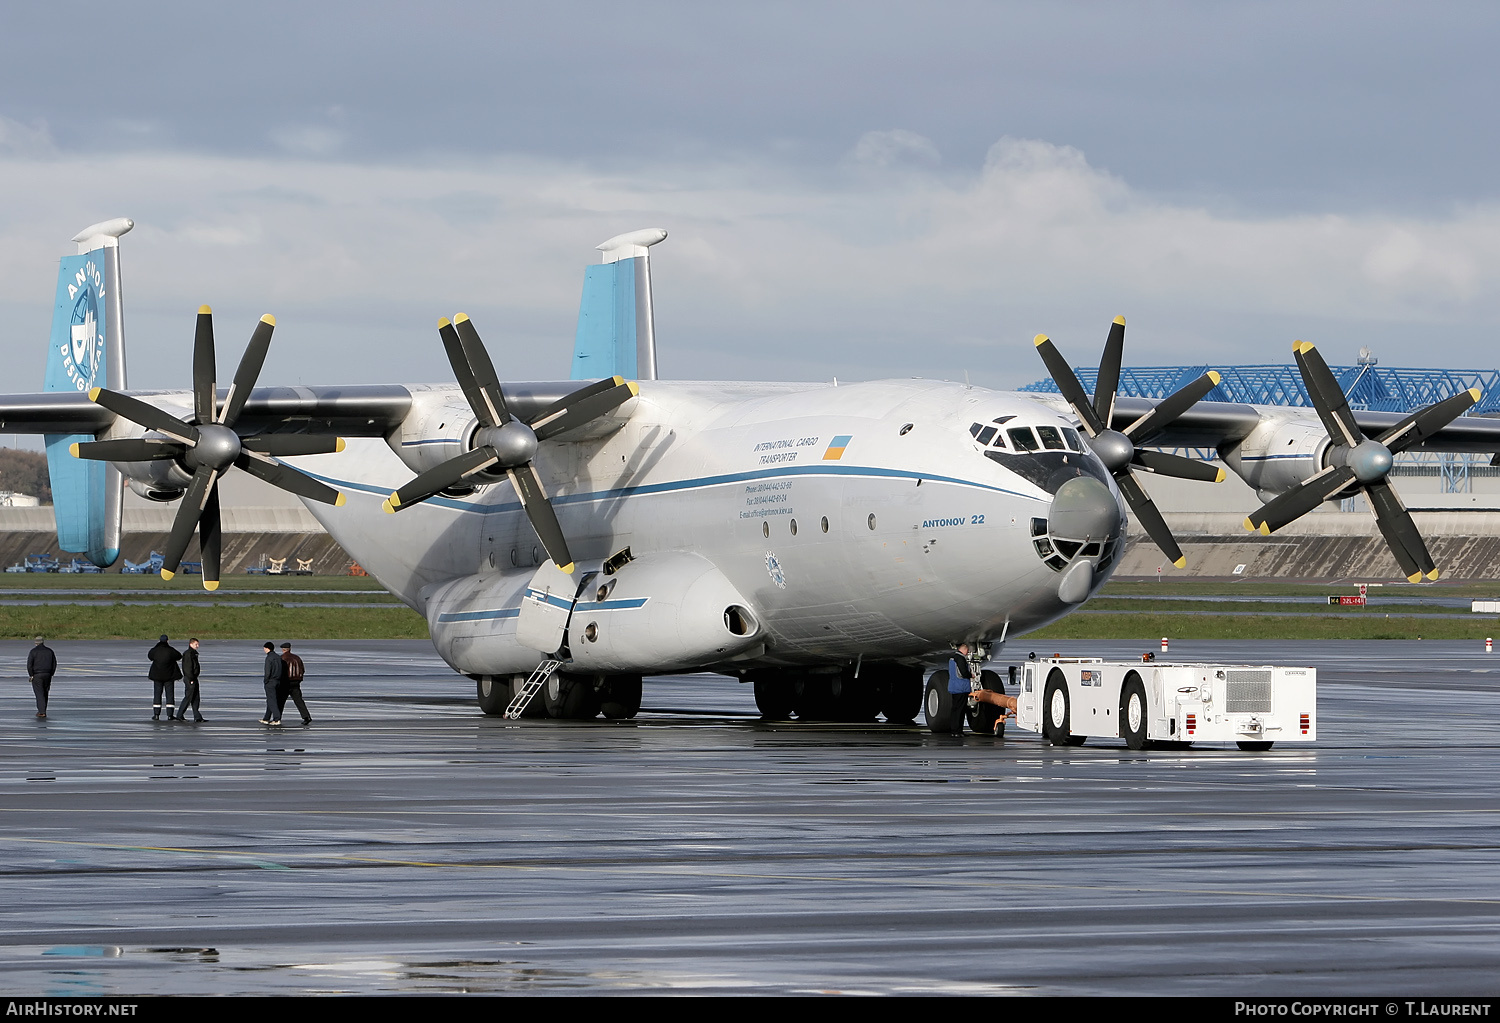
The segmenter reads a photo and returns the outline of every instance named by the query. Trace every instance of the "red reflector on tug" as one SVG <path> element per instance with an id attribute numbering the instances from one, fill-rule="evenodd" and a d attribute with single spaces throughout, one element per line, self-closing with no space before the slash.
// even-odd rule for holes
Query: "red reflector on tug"
<path id="1" fill-rule="evenodd" d="M 1186 715 L 1186 730 L 1190 735 L 1195 731 L 1196 725 L 1196 715 L 1191 713 Z"/>
<path id="2" fill-rule="evenodd" d="M 1302 734 L 1306 734 L 1309 732 L 1310 724 L 1310 715 L 1306 713 L 1300 714 L 1300 726 Z"/>

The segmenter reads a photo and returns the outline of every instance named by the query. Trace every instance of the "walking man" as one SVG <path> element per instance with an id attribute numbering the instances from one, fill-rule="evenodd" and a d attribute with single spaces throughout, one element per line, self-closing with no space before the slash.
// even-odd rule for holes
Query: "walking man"
<path id="1" fill-rule="evenodd" d="M 199 650 L 199 639 L 191 638 L 188 647 L 183 653 L 181 666 L 184 684 L 184 697 L 177 713 L 179 719 L 185 721 L 190 707 L 193 713 L 195 724 L 207 720 L 201 715 L 199 683 L 200 673 Z"/>
<path id="2" fill-rule="evenodd" d="M 304 701 L 300 687 L 305 673 L 305 665 L 301 658 L 293 653 L 289 642 L 283 642 L 281 646 L 281 656 L 284 666 L 284 679 L 278 692 L 278 718 L 289 696 L 302 716 L 302 722 L 305 726 L 311 723 L 312 718 Z"/>
<path id="3" fill-rule="evenodd" d="M 274 643 L 268 640 L 263 646 L 265 654 L 264 669 L 264 688 L 267 700 L 266 713 L 260 723 L 271 726 L 281 726 L 281 713 L 278 695 L 278 691 L 285 675 L 285 664 L 275 651 Z"/>
<path id="4" fill-rule="evenodd" d="M 164 695 L 168 721 L 175 720 L 175 681 L 183 676 L 178 664 L 183 655 L 169 644 L 167 635 L 163 634 L 156 645 L 147 653 L 151 664 L 148 675 L 153 684 L 153 721 L 160 720 Z"/>
<path id="5" fill-rule="evenodd" d="M 34 693 L 37 707 L 36 718 L 45 719 L 52 677 L 56 670 L 56 658 L 54 652 L 45 644 L 43 636 L 36 636 L 33 650 L 28 654 L 27 668 Z"/>

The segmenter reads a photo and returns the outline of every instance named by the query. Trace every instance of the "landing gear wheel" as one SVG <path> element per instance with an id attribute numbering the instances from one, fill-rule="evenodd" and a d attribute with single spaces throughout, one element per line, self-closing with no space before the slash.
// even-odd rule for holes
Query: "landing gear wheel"
<path id="1" fill-rule="evenodd" d="M 601 699 L 600 708 L 604 717 L 613 720 L 626 720 L 635 718 L 641 708 L 642 692 L 642 676 L 612 676 L 607 680 L 603 691 L 599 694 Z"/>
<path id="2" fill-rule="evenodd" d="M 599 712 L 600 705 L 591 677 L 565 676 L 557 672 L 549 678 L 539 695 L 548 717 L 566 720 L 586 720 L 594 718 Z"/>
<path id="3" fill-rule="evenodd" d="M 1081 746 L 1088 737 L 1073 735 L 1070 730 L 1070 702 L 1067 686 L 1059 671 L 1050 677 L 1044 690 L 1043 701 L 1043 732 L 1046 739 L 1054 745 Z"/>
<path id="4" fill-rule="evenodd" d="M 782 671 L 758 671 L 753 673 L 752 683 L 756 705 L 764 720 L 789 720 L 792 716 L 795 704 L 795 693 L 792 679 Z"/>
<path id="5" fill-rule="evenodd" d="M 968 724 L 975 733 L 1003 737 L 1005 728 L 1004 719 L 1005 709 L 988 703 L 976 703 L 971 705 L 968 714 Z M 1002 694 L 1005 692 L 1001 677 L 995 672 L 986 670 L 981 672 L 981 683 L 983 689 Z"/>
<path id="6" fill-rule="evenodd" d="M 1125 683 L 1121 695 L 1119 731 L 1128 748 L 1132 750 L 1144 750 L 1147 745 L 1147 700 L 1143 684 L 1139 678 L 1133 675 Z"/>
<path id="7" fill-rule="evenodd" d="M 1261 752 L 1270 750 L 1273 746 L 1273 741 L 1237 741 L 1237 746 L 1241 751 L 1254 752 Z"/>
<path id="8" fill-rule="evenodd" d="M 934 672 L 928 679 L 923 706 L 925 723 L 928 729 L 935 733 L 945 734 L 950 732 L 952 696 L 948 691 L 948 673 L 945 669 Z"/>
<path id="9" fill-rule="evenodd" d="M 894 667 L 889 670 L 882 691 L 881 712 L 887 722 L 896 723 L 911 723 L 922 710 L 924 701 L 923 682 L 920 668 Z"/>
<path id="10" fill-rule="evenodd" d="M 484 675 L 477 680 L 477 698 L 479 707 L 484 714 L 491 716 L 502 716 L 511 698 L 509 675 L 494 676 Z"/>

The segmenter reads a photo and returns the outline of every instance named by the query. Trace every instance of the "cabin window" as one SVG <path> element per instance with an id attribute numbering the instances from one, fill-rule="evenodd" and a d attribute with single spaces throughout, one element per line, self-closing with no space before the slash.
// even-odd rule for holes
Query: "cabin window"
<path id="1" fill-rule="evenodd" d="M 821 518 L 821 529 L 824 534 L 829 532 L 829 519 L 825 516 Z"/>
<path id="2" fill-rule="evenodd" d="M 876 527 L 876 517 L 874 513 L 871 513 L 868 517 L 867 522 L 868 528 L 873 531 Z"/>
<path id="3" fill-rule="evenodd" d="M 790 531 L 791 535 L 796 536 L 798 532 L 798 528 L 796 520 L 792 519 L 790 522 Z"/>
<path id="4" fill-rule="evenodd" d="M 763 521 L 763 530 L 763 537 L 769 538 L 770 530 L 768 521 Z"/>
<path id="5" fill-rule="evenodd" d="M 1007 431 L 1012 447 L 1018 452 L 1029 452 L 1038 450 L 1039 444 L 1029 428 L 1012 428 Z"/>

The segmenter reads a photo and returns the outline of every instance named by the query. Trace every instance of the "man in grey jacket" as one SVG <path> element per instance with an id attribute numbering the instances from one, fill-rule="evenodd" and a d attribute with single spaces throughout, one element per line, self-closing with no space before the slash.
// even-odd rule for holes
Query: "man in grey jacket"
<path id="1" fill-rule="evenodd" d="M 285 664 L 276 652 L 274 642 L 268 641 L 263 646 L 265 655 L 263 681 L 267 702 L 266 716 L 262 718 L 260 723 L 271 726 L 281 726 L 281 711 L 278 705 L 277 691 L 285 676 Z"/>
<path id="2" fill-rule="evenodd" d="M 37 635 L 33 650 L 28 654 L 27 669 L 34 692 L 37 707 L 36 718 L 45 720 L 52 677 L 56 670 L 57 662 L 54 652 L 46 646 L 43 637 Z"/>

